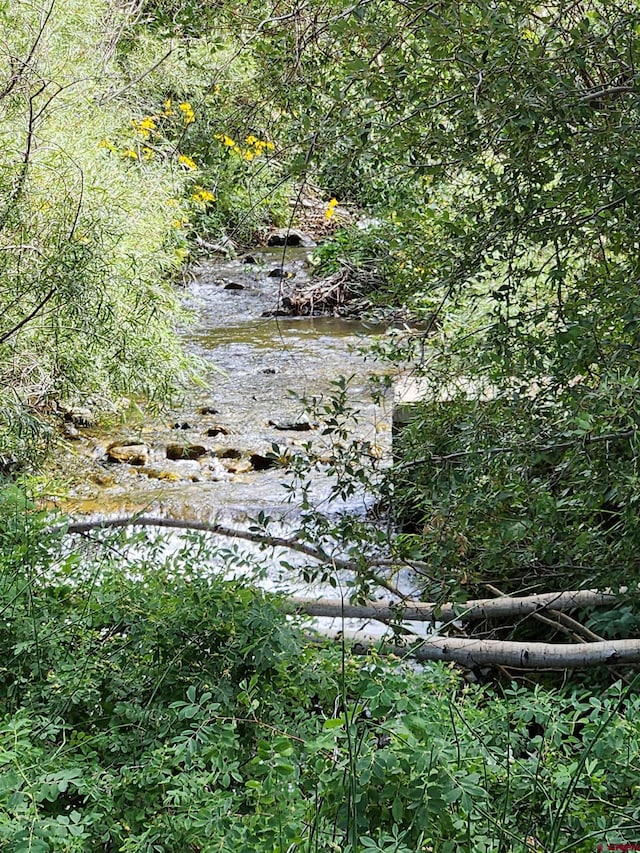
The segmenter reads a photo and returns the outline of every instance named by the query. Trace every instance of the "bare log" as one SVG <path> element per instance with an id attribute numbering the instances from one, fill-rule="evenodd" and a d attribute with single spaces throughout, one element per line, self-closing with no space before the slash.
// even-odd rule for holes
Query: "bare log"
<path id="1" fill-rule="evenodd" d="M 593 589 L 514 597 L 471 600 L 459 604 L 447 603 L 440 605 L 436 603 L 411 602 L 395 603 L 376 601 L 368 601 L 363 604 L 354 604 L 338 599 L 322 599 L 290 598 L 284 605 L 288 612 L 304 613 L 312 616 L 347 617 L 382 620 L 389 619 L 408 621 L 439 621 L 446 622 L 460 619 L 467 621 L 523 616 L 542 612 L 546 609 L 557 611 L 567 611 L 585 607 L 598 607 L 612 605 L 619 600 L 619 596 L 611 592 L 600 592 Z"/>
<path id="2" fill-rule="evenodd" d="M 325 632 L 324 639 L 345 640 L 352 644 L 352 651 L 357 654 L 367 654 L 375 650 L 380 654 L 411 658 L 421 661 L 435 661 L 452 662 L 469 667 L 486 665 L 501 666 L 526 669 L 570 669 L 640 663 L 640 640 L 621 640 L 572 645 L 568 644 L 531 643 L 490 640 L 432 637 L 410 646 L 394 645 L 374 637 L 358 633 Z M 323 643 L 323 637 L 315 637 L 314 642 Z"/>

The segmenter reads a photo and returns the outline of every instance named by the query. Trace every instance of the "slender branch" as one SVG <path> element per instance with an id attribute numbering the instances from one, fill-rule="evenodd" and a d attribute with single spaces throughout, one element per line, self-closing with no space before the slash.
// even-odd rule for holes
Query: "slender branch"
<path id="1" fill-rule="evenodd" d="M 0 336 L 0 345 L 4 343 L 9 338 L 15 334 L 35 317 L 51 299 L 54 295 L 56 291 L 56 288 L 52 288 L 35 308 L 24 318 L 9 330 Z"/>
<path id="2" fill-rule="evenodd" d="M 104 96 L 99 101 L 100 105 L 103 105 L 112 101 L 140 82 L 145 78 L 152 73 L 166 61 L 173 53 L 175 49 L 173 45 L 171 45 L 168 51 L 153 65 L 115 92 Z"/>
<path id="3" fill-rule="evenodd" d="M 634 93 L 638 90 L 633 86 L 627 85 L 619 85 L 594 91 L 580 96 L 578 100 L 581 102 L 591 102 L 596 101 L 601 98 L 615 97 L 622 94 L 627 94 Z"/>
<path id="4" fill-rule="evenodd" d="M 194 521 L 187 521 L 157 517 L 129 516 L 121 518 L 72 523 L 67 525 L 59 525 L 51 529 L 52 533 L 80 534 L 102 529 L 119 528 L 138 526 L 147 526 L 174 529 L 191 530 L 206 532 L 221 536 L 240 539 L 275 548 L 280 547 L 301 553 L 317 561 L 330 563 L 336 568 L 363 573 L 362 566 L 356 562 L 329 554 L 318 546 L 312 546 L 296 540 L 272 536 L 255 531 L 230 528 L 220 524 Z M 366 575 L 377 584 L 402 600 L 407 600 L 405 596 L 391 583 L 368 568 Z"/>
<path id="5" fill-rule="evenodd" d="M 394 467 L 395 471 L 435 462 L 447 462 L 474 455 L 491 456 L 514 452 L 545 453 L 571 448 L 579 444 L 589 444 L 628 439 L 633 437 L 637 434 L 638 430 L 634 428 L 622 432 L 599 435 L 585 435 L 573 440 L 540 446 L 530 445 L 524 445 L 519 447 L 511 446 L 500 446 L 489 448 L 481 448 L 465 450 L 443 455 L 434 455 L 411 461 Z"/>
<path id="6" fill-rule="evenodd" d="M 19 68 L 15 70 L 5 87 L 0 93 L 0 100 L 6 98 L 12 91 L 31 62 L 43 35 L 54 8 L 56 0 L 52 1 L 42 20 L 36 37 L 31 47 L 27 58 L 23 60 L 19 60 Z"/>

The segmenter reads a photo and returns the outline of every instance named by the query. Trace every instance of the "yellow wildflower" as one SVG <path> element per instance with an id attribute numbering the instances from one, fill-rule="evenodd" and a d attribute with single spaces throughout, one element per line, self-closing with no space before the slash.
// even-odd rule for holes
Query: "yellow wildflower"
<path id="1" fill-rule="evenodd" d="M 204 206 L 209 202 L 212 202 L 216 200 L 215 195 L 211 192 L 198 185 L 194 186 L 194 191 L 191 195 L 191 197 L 195 202 Z"/>
<path id="2" fill-rule="evenodd" d="M 98 144 L 98 148 L 104 148 L 111 152 L 117 151 L 117 147 L 107 139 L 102 139 Z"/>
<path id="3" fill-rule="evenodd" d="M 338 202 L 334 197 L 329 202 L 326 209 L 325 214 L 325 219 L 330 220 L 335 215 L 336 209 Z"/>
<path id="4" fill-rule="evenodd" d="M 151 160 L 154 156 L 154 152 L 151 148 L 147 147 L 143 147 L 142 151 L 143 159 L 147 161 Z"/>
<path id="5" fill-rule="evenodd" d="M 174 115 L 174 112 L 172 108 L 172 103 L 171 99 L 167 99 L 164 103 L 163 107 L 164 109 L 164 115 L 166 116 L 170 116 Z"/>
<path id="6" fill-rule="evenodd" d="M 132 125 L 144 139 L 148 139 L 152 131 L 156 129 L 156 124 L 154 120 L 151 116 L 147 116 L 139 121 L 135 119 L 131 121 Z"/>
<path id="7" fill-rule="evenodd" d="M 195 122 L 195 114 L 191 105 L 187 102 L 184 102 L 179 105 L 179 108 L 183 115 L 183 120 L 185 124 L 189 124 Z"/>
<path id="8" fill-rule="evenodd" d="M 259 142 L 258 138 L 253 135 L 249 135 L 245 138 L 245 142 L 249 145 L 253 145 Z"/>
<path id="9" fill-rule="evenodd" d="M 130 159 L 138 160 L 138 154 L 136 150 L 132 149 L 127 149 L 122 152 L 122 156 L 125 157 L 132 158 Z"/>
<path id="10" fill-rule="evenodd" d="M 184 165 L 187 169 L 192 170 L 197 170 L 198 167 L 193 159 L 187 155 L 181 154 L 178 158 L 178 162 L 182 165 Z"/>
<path id="11" fill-rule="evenodd" d="M 214 138 L 218 140 L 228 147 L 233 148 L 237 147 L 235 142 L 232 138 L 225 134 L 215 134 Z"/>

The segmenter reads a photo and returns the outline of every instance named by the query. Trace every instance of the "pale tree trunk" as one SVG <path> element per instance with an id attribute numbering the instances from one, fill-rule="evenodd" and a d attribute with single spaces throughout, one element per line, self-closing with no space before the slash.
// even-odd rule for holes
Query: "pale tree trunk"
<path id="1" fill-rule="evenodd" d="M 336 631 L 323 633 L 316 641 L 321 642 L 325 638 L 348 642 L 355 654 L 366 654 L 375 649 L 382 654 L 425 661 L 453 662 L 468 667 L 487 665 L 532 669 L 570 669 L 591 667 L 601 665 L 611 666 L 640 663 L 640 640 L 620 640 L 578 644 L 531 643 L 490 640 L 432 637 L 410 646 L 394 645 L 378 638 L 356 632 L 345 632 Z"/>
<path id="2" fill-rule="evenodd" d="M 584 607 L 597 607 L 616 604 L 620 597 L 613 593 L 590 590 L 580 590 L 518 597 L 505 596 L 501 598 L 469 600 L 458 604 L 447 603 L 443 604 L 406 601 L 395 603 L 376 601 L 368 601 L 361 604 L 354 604 L 338 599 L 328 599 L 290 598 L 282 605 L 287 612 L 296 612 L 314 616 L 356 618 L 386 620 L 447 622 L 456 620 L 467 621 L 523 616 L 543 612 L 548 609 L 556 611 L 566 611 Z"/>

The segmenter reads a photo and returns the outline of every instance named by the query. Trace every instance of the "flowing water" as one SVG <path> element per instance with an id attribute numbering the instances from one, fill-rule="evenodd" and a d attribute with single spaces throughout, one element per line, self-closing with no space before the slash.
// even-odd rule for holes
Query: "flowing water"
<path id="1" fill-rule="evenodd" d="M 218 260 L 201 265 L 184 297 L 195 319 L 183 335 L 188 349 L 202 360 L 204 384 L 187 388 L 180 406 L 158 417 L 139 411 L 108 429 L 82 429 L 80 441 L 68 442 L 59 462 L 59 474 L 66 475 L 71 488 L 59 506 L 73 516 L 109 517 L 136 514 L 219 523 L 245 530 L 261 510 L 275 519 L 274 534 L 288 536 L 294 528 L 300 510 L 283 485 L 287 478 L 282 468 L 268 468 L 268 455 L 274 443 L 295 454 L 309 441 L 318 451 L 331 453 L 331 442 L 300 402 L 300 397 L 331 395 L 332 383 L 341 376 L 352 377 L 348 387 L 349 403 L 360 412 L 352 437 L 371 442 L 386 459 L 391 455 L 390 403 L 374 404 L 370 376 L 376 365 L 362 355 L 362 347 L 375 335 L 386 334 L 386 329 L 335 317 L 296 318 L 263 316 L 277 308 L 282 282 L 308 278 L 308 250 L 265 249 L 253 253 L 249 263 L 238 260 Z M 329 585 L 305 583 L 292 567 L 304 561 L 292 551 L 267 552 L 242 541 L 236 548 L 262 566 L 260 582 L 265 588 L 316 597 L 337 595 Z M 348 504 L 327 501 L 332 481 L 316 475 L 311 493 L 327 512 L 365 512 L 367 495 L 358 495 Z M 108 450 L 112 444 L 143 444 L 147 455 L 143 465 L 110 461 Z M 312 621 L 324 630 L 353 630 L 381 634 L 384 626 L 363 624 L 360 620 L 316 619 Z M 228 564 L 215 558 L 201 570 L 230 572 Z M 336 578 L 347 597 L 352 578 L 345 571 Z M 169 549 L 180 547 L 180 534 L 167 534 Z M 192 448 L 195 458 L 171 458 L 178 447 L 188 457 Z M 213 545 L 228 548 L 229 542 L 212 536 Z M 398 581 L 410 594 L 410 578 Z M 279 268 L 283 275 L 268 275 Z M 235 571 L 247 572 L 246 564 Z"/>
<path id="2" fill-rule="evenodd" d="M 384 333 L 384 329 L 336 317 L 291 318 L 262 315 L 277 308 L 282 278 L 268 274 L 282 268 L 283 274 L 298 281 L 307 277 L 307 250 L 274 248 L 252 253 L 253 264 L 237 260 L 218 260 L 202 265 L 188 289 L 185 301 L 196 317 L 184 334 L 186 345 L 204 364 L 204 385 L 187 388 L 180 406 L 158 417 L 139 412 L 107 430 L 82 429 L 83 440 L 68 444 L 60 465 L 73 483 L 63 508 L 72 514 L 113 515 L 140 512 L 184 519 L 237 521 L 264 510 L 281 515 L 296 509 L 287 504 L 282 468 L 266 468 L 273 443 L 294 453 L 309 440 L 319 450 L 331 451 L 328 439 L 304 410 L 300 397 L 327 395 L 338 376 L 353 377 L 349 385 L 349 402 L 360 411 L 355 436 L 370 441 L 387 454 L 390 441 L 390 411 L 373 403 L 369 374 L 373 366 L 357 351 L 371 336 Z M 140 443 L 149 450 L 145 464 L 132 465 L 109 462 L 107 448 L 114 443 Z M 330 484 L 317 481 L 314 487 L 317 497 L 327 493 Z"/>

